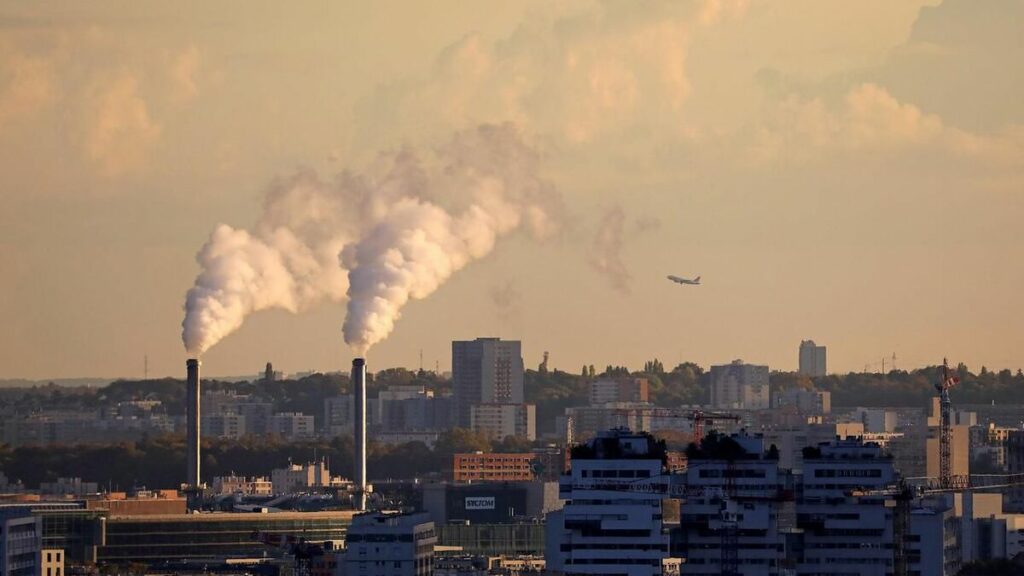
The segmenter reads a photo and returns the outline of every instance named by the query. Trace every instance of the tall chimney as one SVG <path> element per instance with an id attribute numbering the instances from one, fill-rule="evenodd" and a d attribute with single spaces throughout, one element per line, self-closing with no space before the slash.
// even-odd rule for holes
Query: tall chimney
<path id="1" fill-rule="evenodd" d="M 187 471 L 187 477 L 186 484 L 189 489 L 197 489 L 201 486 L 200 475 L 200 404 L 201 400 L 200 379 L 200 363 L 198 359 L 188 359 L 186 363 L 187 371 L 186 409 L 187 413 L 187 445 L 186 449 Z"/>
<path id="2" fill-rule="evenodd" d="M 366 510 L 366 491 L 367 487 L 366 468 L 366 376 L 365 358 L 354 358 L 352 365 L 352 377 L 354 404 L 354 480 L 356 491 L 356 499 L 355 506 L 357 510 Z"/>

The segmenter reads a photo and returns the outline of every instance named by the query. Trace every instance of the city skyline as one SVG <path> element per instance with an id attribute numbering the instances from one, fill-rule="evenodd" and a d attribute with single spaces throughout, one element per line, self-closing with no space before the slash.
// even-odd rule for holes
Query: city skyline
<path id="1" fill-rule="evenodd" d="M 362 179 L 373 195 L 381 191 L 383 173 L 411 187 L 405 153 L 421 158 L 427 199 L 457 218 L 464 199 L 439 165 L 494 168 L 483 159 L 459 156 L 458 144 L 487 125 L 501 126 L 527 163 L 497 178 L 516 191 L 513 224 L 496 225 L 493 247 L 474 248 L 430 282 L 406 288 L 389 311 L 394 327 L 346 326 L 346 333 L 377 367 L 398 366 L 448 369 L 448 343 L 487 335 L 522 341 L 525 366 L 534 368 L 548 350 L 552 367 L 576 373 L 583 364 L 640 366 L 652 358 L 720 365 L 736 359 L 795 372 L 799 342 L 809 338 L 828 347 L 829 372 L 856 372 L 896 355 L 901 368 L 938 364 L 945 355 L 974 369 L 1019 369 L 1024 308 L 1015 293 L 1024 282 L 1021 195 L 1024 160 L 1024 78 L 1014 72 L 1020 51 L 1021 4 L 994 0 L 979 8 L 963 0 L 841 3 L 803 1 L 782 7 L 765 2 L 717 1 L 636 5 L 577 1 L 553 7 L 541 1 L 495 5 L 300 5 L 283 14 L 268 5 L 187 7 L 0 3 L 0 167 L 6 175 L 0 202 L 0 311 L 8 326 L 0 338 L 5 378 L 141 377 L 146 357 L 149 376 L 179 376 L 187 356 L 181 345 L 182 305 L 202 270 L 195 257 L 221 223 L 260 236 L 260 225 L 290 225 L 298 238 L 309 239 L 293 206 L 268 201 L 304 190 L 346 189 L 340 174 Z M 201 356 L 209 375 L 252 374 L 269 359 L 283 371 L 346 371 L 354 354 L 341 337 L 346 318 L 372 318 L 374 311 L 351 303 L 333 241 L 362 244 L 364 263 L 380 255 L 360 227 L 345 223 L 331 243 L 315 244 L 318 271 L 260 311 L 259 306 Z M 669 274 L 702 278 L 700 286 L 678 286 L 664 279 Z M 528 221 L 539 208 L 551 230 Z"/>

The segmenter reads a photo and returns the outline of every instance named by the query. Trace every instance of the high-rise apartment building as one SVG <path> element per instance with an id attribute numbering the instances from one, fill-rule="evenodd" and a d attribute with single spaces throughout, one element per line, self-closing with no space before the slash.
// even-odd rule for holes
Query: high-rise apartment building
<path id="1" fill-rule="evenodd" d="M 741 360 L 735 360 L 731 363 L 726 365 L 712 366 L 710 371 L 711 379 L 711 405 L 717 409 L 746 409 L 751 410 L 766 409 L 770 408 L 769 389 L 769 366 L 746 364 Z"/>
<path id="2" fill-rule="evenodd" d="M 503 341 L 498 338 L 479 338 L 472 341 L 453 341 L 452 346 L 452 363 L 454 400 L 459 426 L 469 427 L 471 423 L 471 406 L 478 404 L 520 404 L 524 403 L 523 382 L 523 362 L 521 352 L 521 341 Z"/>
<path id="3" fill-rule="evenodd" d="M 826 347 L 816 345 L 813 340 L 806 340 L 801 342 L 799 350 L 799 373 L 806 376 L 817 377 L 825 376 L 827 372 L 826 359 Z"/>

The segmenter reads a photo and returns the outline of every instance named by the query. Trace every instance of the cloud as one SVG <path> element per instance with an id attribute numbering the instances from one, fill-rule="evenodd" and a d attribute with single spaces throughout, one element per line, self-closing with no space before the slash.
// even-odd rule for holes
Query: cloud
<path id="1" fill-rule="evenodd" d="M 1018 72 L 1020 55 L 1024 45 L 1020 29 L 1024 23 L 1024 4 L 1018 0 L 944 0 L 939 5 L 922 7 L 905 44 L 895 49 L 884 64 L 868 73 L 867 79 L 882 84 L 899 99 L 912 102 L 943 117 L 946 121 L 963 128 L 976 131 L 995 131 L 1007 125 L 1024 123 L 1024 76 Z"/>
<path id="2" fill-rule="evenodd" d="M 148 153 L 158 140 L 163 128 L 151 118 L 146 101 L 140 96 L 137 78 L 129 72 L 121 72 L 107 79 L 97 81 L 92 88 L 87 109 L 90 119 L 85 141 L 85 147 L 88 158 L 95 163 L 100 174 L 109 177 L 117 176 L 140 168 L 145 164 Z"/>
<path id="3" fill-rule="evenodd" d="M 10 52 L 0 59 L 0 127 L 15 119 L 37 112 L 54 102 L 55 98 L 54 78 L 51 60 L 45 58 L 30 56 L 14 52 Z M 4 48 L 4 44 L 0 42 L 0 48 Z"/>
<path id="4" fill-rule="evenodd" d="M 549 21 L 534 19 L 522 24 L 510 35 L 497 41 L 473 32 L 442 50 L 427 77 L 383 86 L 362 103 L 359 115 L 366 124 L 362 132 L 374 134 L 412 127 L 441 133 L 453 126 L 465 126 L 483 122 L 515 122 L 532 135 L 539 135 L 558 145 L 584 144 L 625 132 L 647 129 L 685 131 L 684 105 L 691 91 L 686 68 L 692 29 L 741 13 L 744 2 L 708 1 L 702 2 L 649 2 L 639 11 L 630 3 L 595 3 L 591 9 Z"/>
<path id="5" fill-rule="evenodd" d="M 1022 145 L 1020 131 L 1011 130 L 998 134 L 973 133 L 945 124 L 939 116 L 925 112 L 913 104 L 901 102 L 880 85 L 865 82 L 849 89 L 839 103 L 832 103 L 821 97 L 808 97 L 792 92 L 771 105 L 765 120 L 755 128 L 750 153 L 755 162 L 805 163 L 829 155 L 858 153 L 875 154 L 909 153 L 923 150 L 944 155 L 996 163 L 1020 163 L 1018 154 Z"/>
<path id="6" fill-rule="evenodd" d="M 189 101 L 196 97 L 199 92 L 196 77 L 201 64 L 201 56 L 198 48 L 194 45 L 190 45 L 176 56 L 171 65 L 169 73 L 175 99 L 180 102 Z"/>

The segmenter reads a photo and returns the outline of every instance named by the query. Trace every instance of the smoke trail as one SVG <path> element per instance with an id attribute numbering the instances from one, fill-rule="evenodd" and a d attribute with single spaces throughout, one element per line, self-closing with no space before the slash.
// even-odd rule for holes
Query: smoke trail
<path id="1" fill-rule="evenodd" d="M 304 170 L 289 178 L 275 181 L 267 191 L 261 216 L 251 232 L 220 224 L 196 256 L 201 270 L 186 297 L 182 336 L 186 351 L 199 355 L 240 327 L 248 314 L 273 307 L 298 312 L 322 301 L 342 301 L 348 289 L 347 271 L 339 267 L 338 254 L 346 244 L 357 239 L 386 213 L 388 204 L 398 196 L 414 197 L 422 190 L 420 169 L 411 153 L 404 151 L 381 156 L 374 170 L 364 176 L 344 171 L 332 182 L 323 182 L 312 170 Z"/>
<path id="2" fill-rule="evenodd" d="M 426 161 L 409 149 L 382 155 L 368 173 L 343 172 L 332 182 L 323 182 L 310 170 L 270 185 L 261 216 L 251 232 L 220 224 L 196 256 L 201 270 L 186 297 L 182 338 L 188 353 L 200 354 L 240 327 L 250 313 L 275 307 L 297 313 L 323 301 L 350 301 L 344 328 L 346 341 L 362 351 L 389 334 L 407 299 L 427 297 L 455 271 L 490 252 L 497 238 L 526 223 L 537 236 L 550 234 L 560 206 L 557 196 L 537 175 L 537 157 L 511 126 L 483 126 L 457 135 Z"/>
<path id="3" fill-rule="evenodd" d="M 534 234 L 542 237 L 551 234 L 560 209 L 558 198 L 550 187 L 537 175 L 537 155 L 522 142 L 513 128 L 506 126 L 485 126 L 457 135 L 444 151 L 444 164 L 431 187 L 456 201 L 449 209 L 427 201 L 409 199 L 398 202 L 387 216 L 361 241 L 346 247 L 342 255 L 343 266 L 349 269 L 349 301 L 343 331 L 346 342 L 358 353 L 362 354 L 389 335 L 409 299 L 421 299 L 430 295 L 453 274 L 471 262 L 489 254 L 499 238 L 526 224 Z"/>

